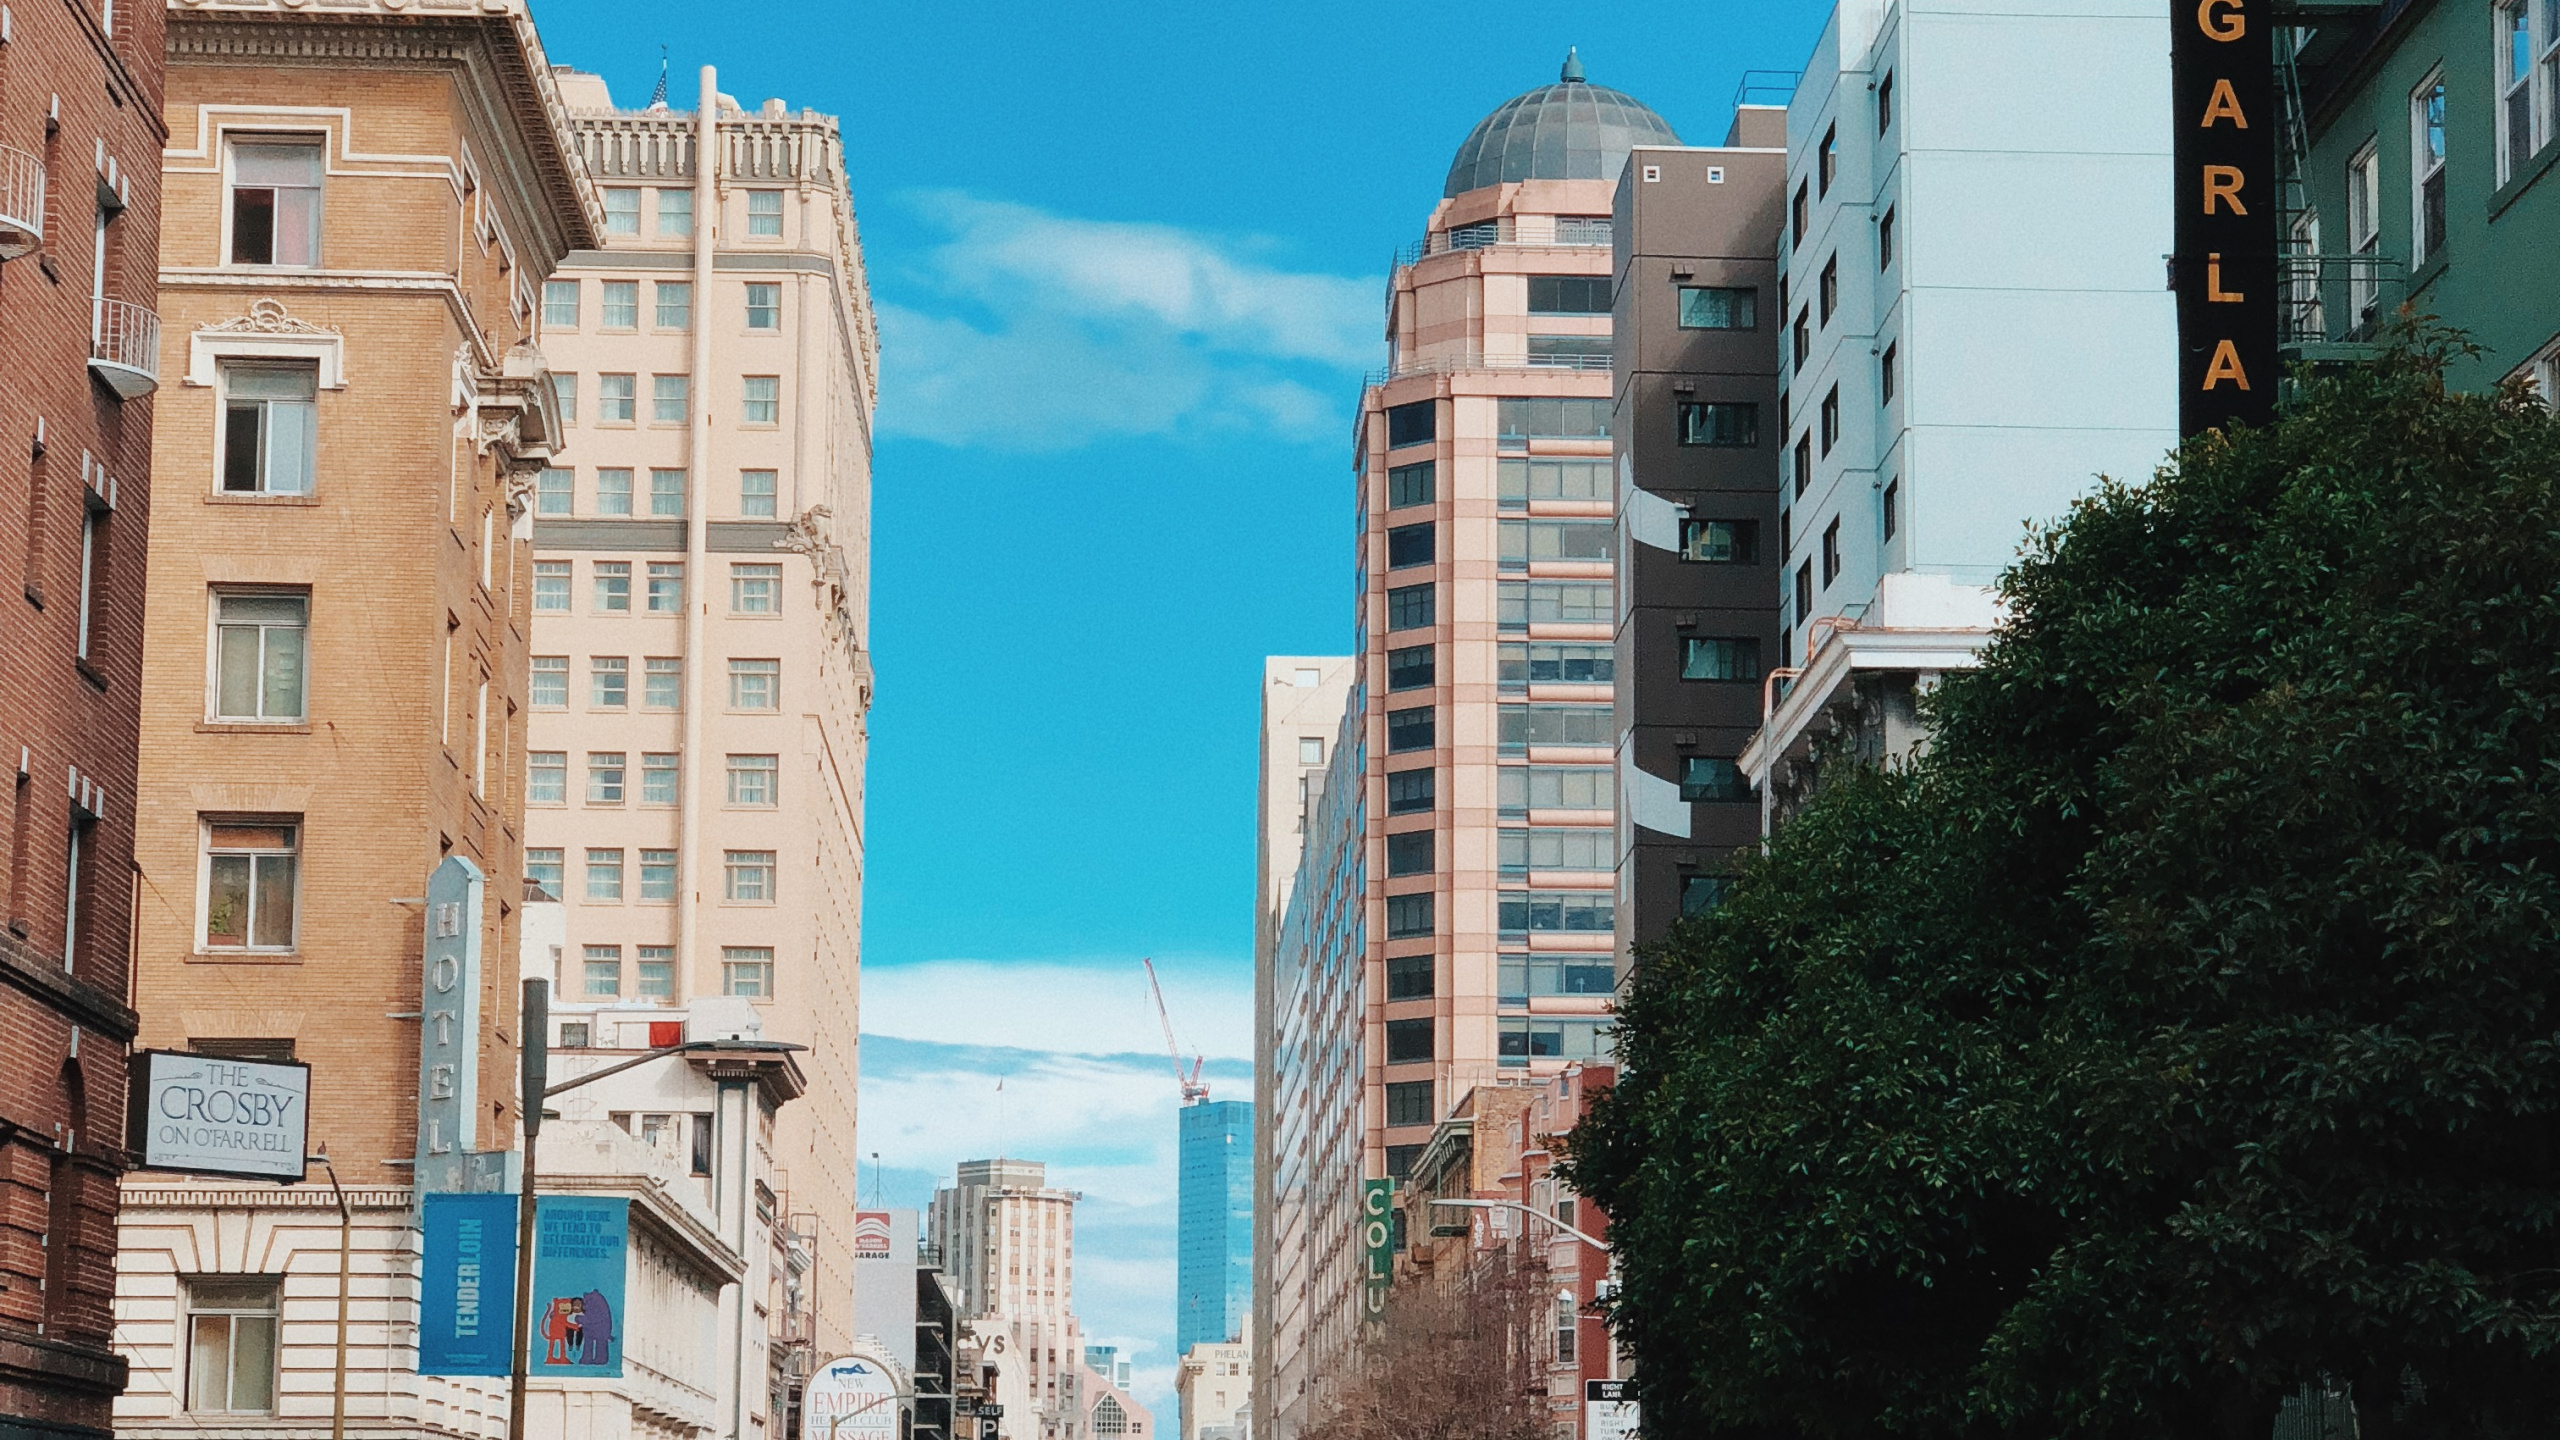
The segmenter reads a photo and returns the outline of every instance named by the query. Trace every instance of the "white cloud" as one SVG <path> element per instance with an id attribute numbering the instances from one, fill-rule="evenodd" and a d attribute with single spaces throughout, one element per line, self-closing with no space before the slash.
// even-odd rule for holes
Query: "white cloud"
<path id="1" fill-rule="evenodd" d="M 1315 444 L 1339 438 L 1348 407 L 1324 395 L 1380 353 L 1374 280 L 1281 269 L 1250 257 L 1252 247 L 1168 226 L 1081 219 L 944 190 L 903 197 L 945 236 L 883 285 L 903 296 L 882 306 L 885 432 L 944 443 L 1023 451 L 1067 450 L 1108 436 L 1244 432 Z"/>
<path id="2" fill-rule="evenodd" d="M 956 959 L 892 966 L 866 966 L 862 975 L 862 1032 L 950 1044 L 1096 1055 L 1163 1057 L 1163 1036 L 1143 969 L 1137 961 L 1001 963 Z M 1157 963 L 1167 1005 L 1183 1054 L 1248 1059 L 1252 1052 L 1251 972 L 1230 962 L 1176 960 Z M 1164 1060 L 1158 1059 L 1156 1073 L 1173 1085 Z"/>

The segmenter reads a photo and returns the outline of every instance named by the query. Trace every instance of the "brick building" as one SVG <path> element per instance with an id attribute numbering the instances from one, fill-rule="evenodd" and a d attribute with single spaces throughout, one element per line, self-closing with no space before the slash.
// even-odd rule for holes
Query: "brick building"
<path id="1" fill-rule="evenodd" d="M 327 1427 L 341 1389 L 350 1421 L 416 1434 L 489 1435 L 503 1427 L 504 1384 L 415 1377 L 416 1266 L 412 1171 L 448 1163 L 421 1139 L 422 960 L 428 875 L 449 856 L 470 860 L 484 876 L 476 1018 L 437 1032 L 456 1047 L 456 1151 L 514 1149 L 514 1051 L 532 482 L 558 442 L 558 420 L 536 334 L 541 283 L 568 250 L 593 244 L 602 222 L 526 7 L 503 0 L 352 0 L 320 10 L 269 0 L 214 0 L 169 9 L 162 420 L 152 461 L 164 562 L 153 571 L 144 661 L 135 982 L 144 1044 L 310 1064 L 310 1144 L 331 1154 L 354 1211 L 345 1228 L 325 1178 L 290 1187 L 136 1174 L 125 1182 L 117 1276 L 118 1340 L 135 1376 L 115 1415 L 120 1435 L 192 1433 L 249 1419 L 282 1435 Z M 353 1321 L 343 1350 L 334 1320 L 344 1284 Z"/>
<path id="2" fill-rule="evenodd" d="M 114 1227 L 126 1091 L 124 1047 L 136 1028 L 128 986 L 143 587 L 152 416 L 163 31 L 158 7 L 82 0 L 63 6 L 14 6 L 0 48 L 0 350 L 9 371 L 0 393 L 0 544 L 21 583 L 0 608 L 0 756 L 9 761 L 5 892 L 0 901 L 0 1276 L 0 1435 L 103 1436 L 126 1368 L 111 1350 Z"/>

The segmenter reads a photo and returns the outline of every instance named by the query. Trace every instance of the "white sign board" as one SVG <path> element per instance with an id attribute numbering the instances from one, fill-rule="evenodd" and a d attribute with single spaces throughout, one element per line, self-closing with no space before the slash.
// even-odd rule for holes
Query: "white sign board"
<path id="1" fill-rule="evenodd" d="M 900 1412 L 897 1382 L 884 1364 L 872 1358 L 856 1356 L 830 1361 L 810 1377 L 803 1391 L 801 1440 L 897 1440 Z"/>
<path id="2" fill-rule="evenodd" d="M 1627 1381 L 1586 1380 L 1584 1440 L 1631 1440 L 1639 1428 L 1639 1402 L 1627 1397 L 1630 1387 Z"/>
<path id="3" fill-rule="evenodd" d="M 162 1051 L 144 1051 L 133 1056 L 133 1094 L 130 1109 L 130 1148 L 139 1154 L 141 1168 L 295 1182 L 305 1178 L 310 1067 L 301 1063 L 248 1061 Z"/>

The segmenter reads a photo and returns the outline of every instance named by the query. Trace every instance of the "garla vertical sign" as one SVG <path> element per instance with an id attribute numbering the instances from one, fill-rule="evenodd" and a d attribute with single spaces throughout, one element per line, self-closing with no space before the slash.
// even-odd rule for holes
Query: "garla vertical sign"
<path id="1" fill-rule="evenodd" d="M 2172 0 L 2175 200 L 2172 275 L 2179 317 L 2180 433 L 2187 437 L 2236 421 L 2262 426 L 2272 420 L 2278 374 L 2279 192 L 2272 14 L 2275 0 Z"/>

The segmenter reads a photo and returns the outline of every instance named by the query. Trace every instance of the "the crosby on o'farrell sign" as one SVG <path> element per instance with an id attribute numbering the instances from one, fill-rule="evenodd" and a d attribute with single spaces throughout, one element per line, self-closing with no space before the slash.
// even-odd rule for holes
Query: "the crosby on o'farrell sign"
<path id="1" fill-rule="evenodd" d="M 143 1051 L 133 1056 L 131 1102 L 128 1108 L 128 1145 L 140 1158 L 140 1168 L 291 1182 L 305 1178 L 310 1066 L 296 1062 L 247 1061 L 167 1051 Z"/>

